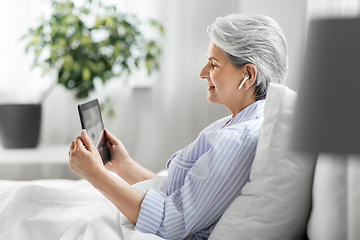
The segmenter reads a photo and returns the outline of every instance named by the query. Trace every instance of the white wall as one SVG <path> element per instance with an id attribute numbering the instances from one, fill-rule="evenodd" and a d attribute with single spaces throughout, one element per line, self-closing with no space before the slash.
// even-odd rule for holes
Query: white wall
<path id="1" fill-rule="evenodd" d="M 48 3 L 40 4 L 45 1 L 39 0 L 26 1 L 22 0 L 13 0 L 11 1 L 2 1 L 0 7 L 0 65 L 0 103 L 5 102 L 29 102 L 27 101 L 36 102 L 39 91 L 44 90 L 38 88 L 46 87 L 49 83 L 48 79 L 41 81 L 41 71 L 38 69 L 32 69 L 32 57 L 25 54 L 25 42 L 19 39 L 26 33 L 28 28 L 36 23 L 35 19 L 40 18 L 41 14 L 48 13 L 49 5 Z M 35 89 L 34 85 L 35 81 L 39 83 Z"/>

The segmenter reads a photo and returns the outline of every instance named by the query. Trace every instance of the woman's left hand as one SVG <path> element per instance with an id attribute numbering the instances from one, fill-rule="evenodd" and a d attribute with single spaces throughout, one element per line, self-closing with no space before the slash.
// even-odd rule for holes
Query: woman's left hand
<path id="1" fill-rule="evenodd" d="M 69 153 L 69 166 L 71 170 L 82 178 L 89 181 L 98 175 L 99 171 L 105 170 L 101 157 L 98 151 L 92 142 L 86 131 L 87 130 L 82 130 L 81 135 L 75 138 L 75 140 L 71 143 Z"/>

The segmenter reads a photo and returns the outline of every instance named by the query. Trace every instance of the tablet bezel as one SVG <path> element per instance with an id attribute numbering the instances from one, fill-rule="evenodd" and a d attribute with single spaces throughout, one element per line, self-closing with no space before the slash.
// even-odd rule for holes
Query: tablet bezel
<path id="1" fill-rule="evenodd" d="M 86 121 L 84 113 L 86 111 L 94 108 L 99 114 L 99 120 L 101 124 L 103 131 L 105 143 L 107 143 L 105 131 L 104 133 L 104 126 L 103 122 L 99 103 L 98 99 L 95 99 L 88 102 L 82 104 L 78 104 L 78 110 L 82 129 L 86 129 L 87 131 L 86 125 Z M 107 144 L 105 144 L 101 147 L 105 147 L 104 152 L 103 152 L 99 150 L 99 146 L 96 146 L 97 143 L 92 142 L 96 147 L 98 150 L 104 164 L 111 160 L 111 153 L 108 148 Z"/>

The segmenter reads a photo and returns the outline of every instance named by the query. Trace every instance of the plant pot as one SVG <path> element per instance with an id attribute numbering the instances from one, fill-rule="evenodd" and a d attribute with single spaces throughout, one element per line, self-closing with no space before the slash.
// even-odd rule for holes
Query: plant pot
<path id="1" fill-rule="evenodd" d="M 4 104 L 0 106 L 0 135 L 1 143 L 4 148 L 35 148 L 38 143 L 40 133 L 41 117 L 41 104 Z"/>

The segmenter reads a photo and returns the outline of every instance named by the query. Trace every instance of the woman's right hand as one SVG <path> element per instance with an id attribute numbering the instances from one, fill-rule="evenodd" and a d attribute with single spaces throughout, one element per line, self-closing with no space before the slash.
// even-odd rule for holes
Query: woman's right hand
<path id="1" fill-rule="evenodd" d="M 104 129 L 107 140 L 109 149 L 110 150 L 111 160 L 104 165 L 109 170 L 117 174 L 124 180 L 128 183 L 131 184 L 149 179 L 158 177 L 156 174 L 145 168 L 132 159 L 129 155 L 126 149 L 122 143 L 112 134 L 106 129 Z"/>
<path id="2" fill-rule="evenodd" d="M 104 129 L 111 157 L 111 160 L 105 164 L 105 167 L 109 170 L 116 173 L 120 176 L 122 175 L 121 171 L 126 171 L 126 167 L 130 164 L 132 160 L 123 144 L 112 134 L 106 129 Z"/>

